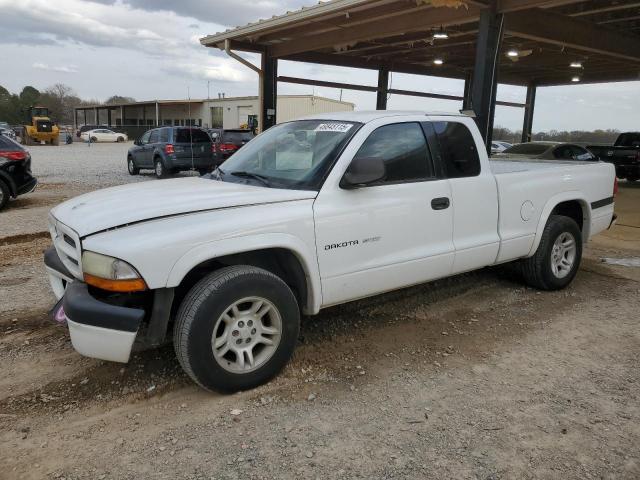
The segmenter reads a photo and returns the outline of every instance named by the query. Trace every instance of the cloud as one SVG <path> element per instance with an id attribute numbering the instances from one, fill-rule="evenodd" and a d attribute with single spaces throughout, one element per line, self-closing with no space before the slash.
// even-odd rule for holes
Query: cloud
<path id="1" fill-rule="evenodd" d="M 55 65 L 51 66 L 45 63 L 36 62 L 32 64 L 32 68 L 41 70 L 57 72 L 66 73 L 78 73 L 78 68 L 74 65 Z"/>

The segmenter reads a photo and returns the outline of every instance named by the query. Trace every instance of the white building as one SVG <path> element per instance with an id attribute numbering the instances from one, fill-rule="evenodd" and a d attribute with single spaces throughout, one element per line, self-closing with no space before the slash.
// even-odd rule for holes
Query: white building
<path id="1" fill-rule="evenodd" d="M 206 128 L 220 127 L 226 129 L 242 127 L 248 125 L 250 118 L 254 117 L 257 121 L 260 106 L 258 96 L 230 97 L 212 99 L 186 100 L 159 100 L 110 105 L 100 105 L 77 107 L 75 111 L 76 126 L 89 125 L 102 125 L 118 127 L 136 134 L 142 129 L 157 126 L 176 126 L 194 125 Z M 278 123 L 317 113 L 327 113 L 341 111 L 351 111 L 355 108 L 353 103 L 310 95 L 279 95 L 276 116 Z"/>

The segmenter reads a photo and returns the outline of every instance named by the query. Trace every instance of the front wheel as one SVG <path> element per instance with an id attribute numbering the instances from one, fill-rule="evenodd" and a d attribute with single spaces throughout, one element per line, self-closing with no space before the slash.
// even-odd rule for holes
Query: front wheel
<path id="1" fill-rule="evenodd" d="M 542 235 L 540 243 L 535 254 L 531 257 L 520 261 L 521 269 L 525 282 L 531 286 L 545 290 L 556 290 L 564 288 L 571 283 L 576 274 L 580 264 L 582 253 L 582 234 L 576 222 L 571 218 L 560 215 L 551 215 L 548 220 Z"/>
<path id="2" fill-rule="evenodd" d="M 298 337 L 300 317 L 298 304 L 292 291 L 280 278 L 265 270 L 250 266 L 230 266 L 217 271 L 205 277 L 192 288 L 182 302 L 178 311 L 174 328 L 174 346 L 179 361 L 186 373 L 197 383 L 206 389 L 227 392 L 253 388 L 266 382 L 278 373 L 286 364 L 292 355 Z"/>
<path id="3" fill-rule="evenodd" d="M 131 175 L 137 175 L 139 172 L 139 168 L 136 167 L 134 161 L 132 157 L 128 157 L 127 163 L 128 173 Z"/>
<path id="4" fill-rule="evenodd" d="M 92 143 L 97 143 L 98 140 L 97 137 L 91 137 L 91 139 L 90 139 Z"/>

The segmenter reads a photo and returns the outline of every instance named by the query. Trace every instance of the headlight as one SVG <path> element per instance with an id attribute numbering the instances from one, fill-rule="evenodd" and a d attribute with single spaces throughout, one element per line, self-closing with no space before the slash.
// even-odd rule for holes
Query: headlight
<path id="1" fill-rule="evenodd" d="M 132 292 L 146 290 L 147 288 L 146 284 L 134 267 L 122 260 L 112 257 L 89 251 L 85 251 L 82 255 L 82 262 L 83 276 L 86 283 L 105 290 L 120 292 Z"/>

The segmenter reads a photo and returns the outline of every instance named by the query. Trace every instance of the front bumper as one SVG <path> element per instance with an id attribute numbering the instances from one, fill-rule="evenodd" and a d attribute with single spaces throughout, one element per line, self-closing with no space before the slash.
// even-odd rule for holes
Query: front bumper
<path id="1" fill-rule="evenodd" d="M 128 362 L 137 333 L 145 314 L 143 309 L 131 308 L 112 305 L 101 301 L 91 296 L 85 283 L 81 282 L 72 282 L 67 287 L 63 301 L 63 308 L 67 319 L 72 345 L 78 353 L 90 357 L 117 362 Z"/>
<path id="2" fill-rule="evenodd" d="M 62 263 L 54 247 L 50 247 L 45 253 L 44 261 L 54 293 L 58 299 L 63 298 L 62 305 L 67 322 L 73 347 L 79 353 L 86 356 L 104 360 L 127 363 L 129 359 L 137 335 L 145 315 L 145 310 L 141 308 L 133 308 L 110 304 L 94 297 L 85 283 L 75 279 Z"/>

